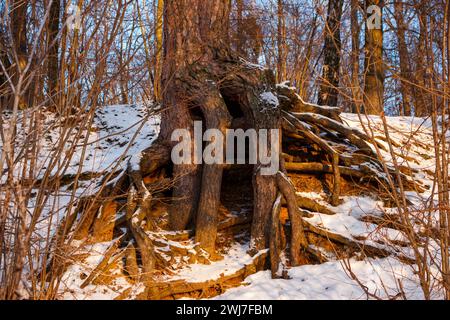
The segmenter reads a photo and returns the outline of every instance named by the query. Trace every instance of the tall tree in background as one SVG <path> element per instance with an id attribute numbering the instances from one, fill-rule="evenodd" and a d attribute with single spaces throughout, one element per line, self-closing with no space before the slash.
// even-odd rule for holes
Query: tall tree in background
<path id="1" fill-rule="evenodd" d="M 402 105 L 400 113 L 406 116 L 410 116 L 411 114 L 412 103 L 411 100 L 411 88 L 408 82 L 411 78 L 410 65 L 410 59 L 408 50 L 406 42 L 406 31 L 407 27 L 404 18 L 405 4 L 401 1 L 398 0 L 394 1 L 395 17 L 397 28 L 396 32 L 397 36 L 398 48 L 400 64 L 400 77 L 402 100 Z"/>
<path id="2" fill-rule="evenodd" d="M 15 68 L 13 78 L 16 85 L 19 77 L 19 76 L 25 69 L 28 61 L 27 46 L 27 8 L 28 0 L 12 0 L 10 6 L 11 32 L 12 32 L 14 51 L 15 54 L 14 59 Z M 29 103 L 28 99 L 29 96 L 26 90 L 21 92 L 20 97 L 19 108 L 23 109 L 27 107 Z"/>
<path id="3" fill-rule="evenodd" d="M 351 110 L 354 114 L 360 110 L 361 102 L 361 96 L 360 73 L 360 36 L 361 28 L 360 23 L 358 17 L 358 13 L 360 9 L 359 0 L 351 0 L 351 29 L 352 45 L 351 56 L 352 84 L 352 105 Z"/>
<path id="4" fill-rule="evenodd" d="M 60 15 L 61 7 L 60 0 L 53 0 L 51 4 L 50 12 L 49 16 L 48 33 L 48 68 L 47 72 L 48 82 L 48 92 L 50 97 L 55 98 L 53 97 L 58 91 L 58 86 L 59 64 L 59 43 L 58 36 L 60 29 Z"/>
<path id="5" fill-rule="evenodd" d="M 277 15 L 278 19 L 277 32 L 277 48 L 278 52 L 277 71 L 277 80 L 279 83 L 286 79 L 286 59 L 287 55 L 286 40 L 286 28 L 284 12 L 284 7 L 283 0 L 277 0 Z"/>
<path id="6" fill-rule="evenodd" d="M 380 114 L 384 109 L 384 81 L 385 77 L 384 73 L 383 56 L 383 31 L 382 20 L 383 0 L 366 0 L 366 10 L 365 55 L 365 78 L 364 103 L 365 111 L 369 114 Z"/>
<path id="7" fill-rule="evenodd" d="M 227 32 L 228 0 L 209 1 L 197 0 L 165 0 L 164 34 L 164 59 L 163 82 L 165 90 L 163 97 L 164 110 L 161 121 L 161 130 L 158 142 L 153 144 L 151 148 L 158 148 L 160 142 L 166 145 L 175 129 L 188 128 L 194 138 L 194 120 L 202 120 L 204 129 L 219 129 L 225 137 L 226 130 L 234 124 L 237 128 L 272 129 L 281 129 L 280 111 L 263 98 L 268 90 L 275 90 L 275 80 L 272 73 L 243 63 L 229 47 Z M 198 164 L 198 160 L 183 165 L 173 164 L 173 175 L 176 179 L 172 193 L 173 201 L 169 211 L 169 220 L 172 230 L 184 230 L 190 225 L 195 224 L 195 241 L 214 258 L 218 223 L 218 212 L 221 196 L 223 164 Z M 257 251 L 268 247 L 270 238 L 268 225 L 271 211 L 277 195 L 277 176 L 263 174 L 265 165 L 258 161 L 248 178 L 253 186 L 253 218 L 251 234 L 252 240 L 252 249 Z M 296 221 L 293 244 L 294 259 L 298 264 L 299 246 L 303 242 L 301 222 Z M 274 142 L 267 136 L 267 143 L 275 148 L 275 156 L 279 157 L 278 141 Z M 198 155 L 198 146 L 191 144 L 194 155 Z M 223 146 L 223 141 L 217 143 Z"/>
<path id="8" fill-rule="evenodd" d="M 80 95 L 82 91 L 82 85 L 80 80 L 79 82 L 80 74 L 80 68 L 79 64 L 80 54 L 80 39 L 82 36 L 78 27 L 74 27 L 72 39 L 69 51 L 69 64 L 68 68 L 69 78 L 69 83 L 74 84 L 71 89 L 72 93 L 73 101 L 68 103 L 78 110 L 81 105 Z M 85 0 L 77 0 L 77 9 L 82 10 Z"/>
<path id="9" fill-rule="evenodd" d="M 337 106 L 338 102 L 339 73 L 341 56 L 341 46 L 340 27 L 344 0 L 329 0 L 328 5 L 327 20 L 325 28 L 324 60 L 323 67 L 323 75 L 321 82 L 318 103 L 320 105 Z"/>
<path id="10" fill-rule="evenodd" d="M 428 93 L 425 88 L 428 86 L 426 77 L 428 64 L 427 56 L 429 31 L 428 24 L 428 1 L 423 1 L 415 0 L 415 10 L 419 20 L 419 38 L 415 53 L 416 59 L 414 76 L 414 80 L 416 87 L 413 91 L 414 95 L 414 99 L 415 115 L 420 117 L 429 115 L 431 111 L 427 98 Z"/>
<path id="11" fill-rule="evenodd" d="M 6 33 L 2 30 L 0 33 L 0 62 L 3 66 L 3 68 L 0 68 L 0 105 L 2 109 L 7 107 L 9 103 L 10 97 L 10 85 L 8 81 L 7 76 L 3 69 L 4 68 L 7 72 L 10 70 L 11 65 L 7 53 L 7 40 Z M 2 28 L 6 27 L 3 24 L 1 27 Z"/>
<path id="12" fill-rule="evenodd" d="M 154 95 L 157 101 L 161 101 L 162 96 L 161 81 L 162 66 L 163 52 L 163 20 L 164 4 L 164 0 L 157 0 L 157 6 L 155 28 L 155 43 L 156 45 L 155 50 L 154 83 Z"/>

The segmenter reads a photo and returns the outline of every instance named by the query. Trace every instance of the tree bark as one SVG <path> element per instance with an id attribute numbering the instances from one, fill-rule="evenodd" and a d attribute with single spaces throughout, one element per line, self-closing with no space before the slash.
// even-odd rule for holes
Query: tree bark
<path id="1" fill-rule="evenodd" d="M 361 28 L 360 24 L 358 20 L 358 12 L 360 9 L 359 4 L 359 0 L 351 0 L 351 22 L 352 44 L 351 62 L 352 70 L 352 93 L 353 97 L 352 108 L 351 112 L 356 113 L 360 111 L 361 103 L 362 103 L 360 77 L 360 36 Z"/>
<path id="2" fill-rule="evenodd" d="M 59 60 L 59 43 L 58 36 L 60 28 L 60 11 L 61 9 L 59 0 L 53 0 L 51 5 L 49 18 L 48 33 L 48 44 L 49 48 L 48 59 L 47 75 L 48 79 L 48 93 L 53 101 L 58 91 Z"/>
<path id="3" fill-rule="evenodd" d="M 0 105 L 2 106 L 2 110 L 8 108 L 9 108 L 11 89 L 8 79 L 9 74 L 11 70 L 11 64 L 7 55 L 6 43 L 7 43 L 6 35 L 0 32 L 0 61 L 7 73 L 3 72 L 3 68 L 0 68 Z"/>
<path id="4" fill-rule="evenodd" d="M 226 0 L 212 2 L 200 1 L 178 1 L 170 0 L 165 2 L 164 36 L 165 40 L 164 57 L 163 84 L 165 91 L 163 98 L 163 105 L 165 110 L 162 115 L 161 138 L 166 141 L 170 141 L 172 132 L 176 129 L 188 128 L 193 138 L 193 119 L 189 109 L 202 107 L 204 113 L 207 107 L 208 97 L 203 97 L 202 93 L 208 90 L 206 78 L 196 79 L 192 77 L 191 68 L 203 66 L 206 68 L 212 63 L 213 55 L 210 44 L 225 45 L 223 30 L 228 29 L 226 25 L 229 6 Z M 174 200 L 169 212 L 170 224 L 174 230 L 185 230 L 196 216 L 202 188 L 201 182 L 202 167 L 196 163 L 187 165 L 174 165 L 173 174 L 177 181 L 173 193 Z M 218 106 L 213 104 L 212 109 L 202 115 L 208 127 L 218 124 L 213 121 L 208 122 L 208 117 L 217 111 Z M 218 175 L 220 168 L 208 168 L 209 174 Z M 191 93 L 189 79 L 197 85 L 195 91 Z M 211 189 L 220 190 L 220 186 L 212 186 L 215 183 L 221 183 L 221 180 L 211 182 Z M 202 227 L 206 227 L 202 219 Z M 209 243 L 204 247 L 209 248 Z"/>
<path id="5" fill-rule="evenodd" d="M 368 28 L 368 23 L 366 23 L 365 55 L 365 79 L 364 102 L 365 111 L 369 114 L 380 114 L 384 109 L 384 77 L 385 79 L 383 60 L 383 27 L 381 22 L 379 27 Z M 366 0 L 366 11 L 370 6 L 374 5 L 378 6 L 382 12 L 383 0 Z M 369 21 L 370 15 L 367 14 L 366 21 Z M 380 19 L 382 20 L 382 13 Z"/>
<path id="6" fill-rule="evenodd" d="M 426 76 L 428 63 L 426 58 L 428 33 L 427 3 L 422 2 L 417 5 L 416 10 L 419 17 L 419 36 L 418 47 L 416 53 L 417 58 L 414 80 L 416 88 L 413 91 L 414 98 L 415 116 L 424 117 L 431 114 L 431 108 L 427 102 L 427 93 L 425 89 L 427 86 Z"/>
<path id="7" fill-rule="evenodd" d="M 291 233 L 289 257 L 293 266 L 307 262 L 308 240 L 305 234 L 303 217 L 309 214 L 299 210 L 298 198 L 286 170 L 314 172 L 333 174 L 333 185 L 328 193 L 334 207 L 340 204 L 341 175 L 361 179 L 372 178 L 377 188 L 386 187 L 384 180 L 391 173 L 381 165 L 368 145 L 372 140 L 362 133 L 343 124 L 339 108 L 323 107 L 304 102 L 295 89 L 285 85 L 277 86 L 272 71 L 247 62 L 229 48 L 228 35 L 229 0 L 206 1 L 202 0 L 165 0 L 164 5 L 164 49 L 162 77 L 163 89 L 160 135 L 150 148 L 139 154 L 140 162 L 133 157 L 127 168 L 96 195 L 89 198 L 82 198 L 72 219 L 63 228 L 73 234 L 73 239 L 86 239 L 91 233 L 97 241 L 106 240 L 99 235 L 104 230 L 124 233 L 123 226 L 126 221 L 124 240 L 133 245 L 139 254 L 140 260 L 131 253 L 128 257 L 131 273 L 136 272 L 135 259 L 142 267 L 144 279 L 152 296 L 158 296 L 157 287 L 151 285 L 155 269 L 164 270 L 168 265 L 156 248 L 159 235 L 146 233 L 160 227 L 166 231 L 165 214 L 158 220 L 152 213 L 152 200 L 157 198 L 151 184 L 165 182 L 159 191 L 172 192 L 171 202 L 168 208 L 169 230 L 182 231 L 171 235 L 187 240 L 194 234 L 200 250 L 199 261 L 214 260 L 217 231 L 229 222 L 220 221 L 218 214 L 221 196 L 224 166 L 220 163 L 189 162 L 183 165 L 170 161 L 170 151 L 177 141 L 172 141 L 173 131 L 186 128 L 191 135 L 190 145 L 192 150 L 204 152 L 210 145 L 203 143 L 195 150 L 194 132 L 216 128 L 223 134 L 229 128 L 254 129 L 258 134 L 258 160 L 252 169 L 252 178 L 253 216 L 243 215 L 232 219 L 251 222 L 249 254 L 256 254 L 267 248 L 271 249 L 271 262 L 275 275 L 285 243 L 280 224 L 281 197 L 285 199 L 290 221 Z M 265 175 L 268 165 L 262 158 L 265 151 L 280 164 L 273 174 Z M 120 224 L 113 217 L 126 196 L 126 216 Z M 330 210 L 314 203 L 304 202 L 301 206 L 330 214 Z M 294 154 L 283 154 L 291 163 L 286 164 L 281 156 L 282 147 Z M 233 187 L 239 191 L 250 191 L 234 182 Z M 225 148 L 224 141 L 218 140 L 216 144 Z M 404 175 L 396 174 L 400 179 L 407 181 Z M 262 141 L 268 146 L 267 150 L 262 149 Z M 80 215 L 76 227 L 71 226 Z M 267 137 L 262 136 L 263 130 L 268 133 Z M 200 128 L 195 121 L 202 121 Z M 280 134 L 272 138 L 272 132 Z"/>
<path id="8" fill-rule="evenodd" d="M 402 109 L 400 113 L 406 116 L 411 116 L 411 89 L 409 83 L 406 82 L 411 78 L 410 73 L 410 62 L 408 49 L 406 43 L 405 32 L 406 34 L 406 28 L 403 11 L 404 11 L 403 3 L 398 0 L 394 1 L 395 16 L 397 27 L 397 34 L 398 48 L 400 63 L 400 78 L 402 98 Z"/>
<path id="9" fill-rule="evenodd" d="M 328 1 L 328 9 L 327 20 L 325 28 L 324 60 L 323 69 L 323 75 L 321 81 L 318 105 L 337 106 L 338 103 L 340 66 L 341 46 L 340 27 L 343 4 L 343 0 Z"/>
<path id="10" fill-rule="evenodd" d="M 279 84 L 286 79 L 286 59 L 287 55 L 286 40 L 286 30 L 284 12 L 284 7 L 283 0 L 278 0 L 277 5 L 277 15 L 278 19 L 277 34 L 277 47 L 278 51 L 277 74 L 277 80 Z"/>
<path id="11" fill-rule="evenodd" d="M 26 67 L 28 62 L 27 45 L 27 13 L 28 1 L 18 0 L 13 0 L 11 3 L 10 13 L 11 17 L 11 28 L 13 40 L 13 46 L 15 54 L 15 60 L 14 62 L 16 66 L 13 72 L 13 81 L 16 85 L 19 77 Z M 20 109 L 28 108 L 29 102 L 28 90 L 22 92 L 19 104 Z"/>
<path id="12" fill-rule="evenodd" d="M 155 32 L 155 56 L 154 79 L 154 93 L 156 101 L 161 101 L 162 96 L 161 79 L 162 68 L 163 52 L 163 20 L 164 4 L 164 0 L 158 0 L 156 15 Z"/>

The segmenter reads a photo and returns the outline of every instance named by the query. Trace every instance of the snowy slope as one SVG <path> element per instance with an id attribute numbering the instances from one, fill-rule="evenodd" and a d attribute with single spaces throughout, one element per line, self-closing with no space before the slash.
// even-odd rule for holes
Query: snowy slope
<path id="1" fill-rule="evenodd" d="M 214 299 L 370 299 L 374 297 L 388 299 L 423 299 L 423 293 L 420 287 L 416 267 L 405 264 L 392 257 L 359 261 L 352 259 L 348 261 L 332 261 L 322 264 L 296 267 L 289 270 L 290 280 L 272 279 L 270 271 L 260 272 L 246 278 L 244 286 L 230 290 Z M 392 250 L 391 242 L 408 242 L 404 235 L 399 231 L 364 222 L 360 219 L 365 216 L 379 216 L 384 213 L 395 214 L 395 209 L 383 207 L 382 203 L 365 196 L 345 197 L 342 205 L 332 209 L 336 214 L 332 216 L 316 213 L 306 220 L 313 225 L 350 239 L 364 239 L 361 245 L 370 245 L 383 249 Z M 431 121 L 420 118 L 402 117 L 387 117 L 390 135 L 395 144 L 394 148 L 399 157 L 400 165 L 415 169 L 414 178 L 425 185 L 431 186 L 435 163 Z M 355 114 L 342 114 L 343 121 L 350 126 L 361 130 L 376 138 L 378 142 L 387 147 L 381 118 L 374 116 L 360 118 Z M 422 201 L 431 197 L 430 190 L 423 193 L 408 192 L 408 198 L 412 203 L 412 208 L 420 212 Z M 430 239 L 429 252 L 435 261 L 440 261 L 439 245 Z M 413 258 L 413 254 L 409 247 L 405 247 L 394 253 Z M 388 152 L 381 150 L 383 156 L 389 163 L 393 160 Z M 320 199 L 322 195 L 309 193 L 301 195 Z M 438 293 L 433 293 L 432 297 L 437 299 L 442 298 Z M 353 271 L 357 281 L 348 271 Z M 431 267 L 436 275 L 437 270 Z"/>
<path id="2" fill-rule="evenodd" d="M 289 273 L 291 279 L 287 280 L 282 279 L 272 280 L 270 271 L 265 271 L 249 276 L 245 281 L 245 286 L 232 289 L 213 299 L 224 300 L 244 299 L 250 300 L 343 300 L 366 299 L 370 298 L 357 282 L 352 280 L 350 274 L 340 261 L 333 261 L 318 265 L 309 265 L 291 269 Z M 393 298 L 399 293 L 398 277 L 403 279 L 403 286 L 407 299 L 423 299 L 423 295 L 412 273 L 412 269 L 391 258 L 383 259 L 369 259 L 365 261 L 357 261 L 352 259 L 349 263 L 352 270 L 367 288 L 369 292 L 384 298 Z"/>
<path id="3" fill-rule="evenodd" d="M 415 267 L 403 263 L 395 258 L 396 254 L 412 257 L 412 252 L 406 247 L 389 258 L 367 258 L 363 260 L 336 261 L 333 257 L 329 257 L 331 261 L 320 265 L 309 265 L 288 269 L 290 280 L 272 279 L 270 271 L 265 271 L 249 276 L 240 287 L 229 290 L 214 299 L 367 299 L 375 296 L 388 299 L 422 299 L 423 295 L 415 271 Z M 383 203 L 366 196 L 343 197 L 343 202 L 339 207 L 329 208 L 337 214 L 331 216 L 315 213 L 306 221 L 313 225 L 353 240 L 360 239 L 361 245 L 369 245 L 392 252 L 392 241 L 407 242 L 403 234 L 397 230 L 386 228 L 362 221 L 365 216 L 380 216 L 384 213 L 395 213 L 395 209 L 383 207 Z M 434 169 L 434 158 L 431 146 L 432 138 L 430 122 L 419 118 L 393 117 L 388 119 L 392 139 L 396 142 L 395 151 L 411 161 L 403 160 L 401 164 L 416 169 L 415 178 L 425 184 L 430 184 L 430 174 Z M 176 272 L 169 280 L 184 279 L 192 283 L 216 279 L 220 276 L 232 273 L 252 260 L 246 253 L 246 246 L 235 244 L 222 261 L 214 262 L 208 265 L 198 264 L 189 265 Z M 71 283 L 64 294 L 64 299 L 105 299 L 118 297 L 118 289 L 127 285 L 120 278 L 111 286 L 90 286 L 84 290 L 79 290 L 79 275 L 87 270 L 74 265 L 66 275 L 66 282 Z M 371 132 L 376 137 L 383 137 L 382 121 L 377 117 L 363 118 L 364 128 L 357 116 L 352 114 L 342 114 L 344 121 L 350 126 Z M 423 199 L 429 197 L 428 191 L 423 194 L 409 193 L 409 199 L 418 207 Z M 105 118 L 105 128 L 114 127 L 118 118 L 110 115 Z M 302 195 L 321 200 L 322 194 L 308 193 Z M 151 135 L 151 132 L 138 135 L 141 142 Z M 139 286 L 131 286 L 133 292 L 139 293 L 143 288 Z M 391 160 L 389 152 L 381 151 L 387 161 Z M 102 156 L 108 163 L 111 158 L 106 151 Z M 434 256 L 439 257 L 439 249 L 436 245 Z M 117 149 L 116 154 L 121 147 L 114 146 L 111 150 Z M 382 138 L 379 143 L 386 145 Z M 96 264 L 92 264 L 88 269 L 92 269 Z M 114 106 L 114 111 L 121 108 Z M 119 109 L 114 114 L 120 113 Z M 355 274 L 350 274 L 349 269 Z M 99 161 L 98 166 L 103 162 Z"/>
<path id="4" fill-rule="evenodd" d="M 81 163 L 82 168 L 81 172 L 93 172 L 100 173 L 111 170 L 113 166 L 119 164 L 120 169 L 130 156 L 136 154 L 149 146 L 156 137 L 159 129 L 159 117 L 152 114 L 148 107 L 141 105 L 115 105 L 97 108 L 89 130 L 84 128 L 86 123 L 74 126 L 65 144 L 67 151 L 75 145 L 75 150 L 65 174 L 77 174 Z M 48 165 L 50 155 L 61 141 L 62 136 L 66 136 L 64 129 L 56 116 L 49 112 L 44 112 L 42 125 L 44 138 L 40 141 L 37 165 L 38 171 L 37 178 L 42 177 Z M 24 111 L 19 117 L 17 132 L 15 143 L 18 149 L 30 141 L 30 131 L 22 129 L 22 119 L 30 116 Z M 53 169 L 52 174 L 56 174 L 60 169 L 58 166 Z M 8 113 L 3 115 L 7 125 Z M 81 121 L 89 121 L 88 117 L 83 117 Z M 86 146 L 83 160 L 84 145 Z M 3 143 L 0 139 L 0 148 Z M 83 132 L 79 133 L 80 127 Z"/>
<path id="5" fill-rule="evenodd" d="M 392 255 L 386 258 L 347 261 L 347 267 L 330 257 L 330 262 L 293 268 L 289 270 L 290 280 L 272 280 L 269 271 L 260 272 L 247 278 L 241 287 L 228 290 L 216 299 L 365 299 L 369 297 L 360 285 L 365 286 L 370 293 L 385 298 L 399 298 L 399 292 L 403 291 L 407 299 L 423 299 L 414 267 L 402 263 Z M 115 165 L 123 169 L 129 158 L 150 146 L 158 134 L 159 117 L 150 115 L 145 106 L 108 106 L 97 110 L 94 121 L 94 129 L 86 133 L 88 142 L 82 172 L 108 173 Z M 393 241 L 402 242 L 407 241 L 399 231 L 365 222 L 361 219 L 366 216 L 380 216 L 384 213 L 396 214 L 394 209 L 383 207 L 382 203 L 366 196 L 345 197 L 339 207 L 331 208 L 336 214 L 331 216 L 315 213 L 306 221 L 310 224 L 351 239 L 389 251 Z M 426 185 L 431 185 L 431 176 L 434 170 L 431 123 L 420 118 L 390 117 L 388 121 L 390 134 L 395 142 L 395 152 L 403 157 L 401 164 L 415 170 L 414 177 Z M 88 274 L 100 260 L 111 243 L 102 243 L 86 249 L 92 253 L 87 261 L 71 266 L 64 275 L 61 299 L 114 299 L 126 289 L 130 291 L 128 298 L 135 297 L 145 289 L 140 285 L 131 285 L 122 278 L 117 278 L 111 286 L 90 285 L 81 291 L 82 275 Z M 229 251 L 224 260 L 205 265 L 197 264 L 190 265 L 178 271 L 171 279 L 188 279 L 193 282 L 216 279 L 219 275 L 232 273 L 251 261 L 246 252 L 247 246 L 236 244 Z M 343 114 L 342 118 L 348 125 L 366 131 L 384 145 L 382 124 L 378 117 L 363 118 L 363 126 L 356 114 Z M 58 192 L 50 195 L 40 226 L 44 235 L 49 222 L 45 220 L 47 213 L 59 212 L 63 217 L 72 192 L 64 187 Z M 43 143 L 39 161 L 43 173 L 50 153 L 59 138 L 59 128 L 49 113 L 44 125 L 48 130 L 47 138 Z M 76 192 L 77 197 L 95 192 L 98 181 L 83 181 Z M 430 190 L 422 194 L 409 193 L 408 198 L 416 209 L 420 209 L 422 200 L 430 197 Z M 82 147 L 80 147 L 71 161 L 66 173 L 76 173 L 79 167 Z M 395 253 L 411 257 L 413 253 L 406 247 Z M 439 257 L 439 247 L 431 243 L 433 257 Z M 308 193 L 301 195 L 319 199 L 324 195 Z M 349 267 L 363 283 L 358 283 L 349 273 Z M 19 138 L 26 142 L 27 134 L 19 131 Z M 389 153 L 381 151 L 387 161 L 392 160 Z M 33 200 L 28 207 L 33 211 Z"/>

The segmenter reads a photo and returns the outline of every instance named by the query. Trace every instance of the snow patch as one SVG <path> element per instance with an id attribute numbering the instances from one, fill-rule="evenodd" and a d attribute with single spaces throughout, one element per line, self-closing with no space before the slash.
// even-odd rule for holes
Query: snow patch
<path id="1" fill-rule="evenodd" d="M 277 97 L 271 92 L 265 92 L 260 95 L 261 100 L 266 104 L 272 106 L 273 108 L 277 108 L 279 105 L 279 101 Z"/>

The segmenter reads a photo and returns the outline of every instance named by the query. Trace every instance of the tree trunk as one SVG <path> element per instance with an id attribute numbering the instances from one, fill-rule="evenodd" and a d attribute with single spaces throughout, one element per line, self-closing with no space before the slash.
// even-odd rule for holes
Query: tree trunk
<path id="1" fill-rule="evenodd" d="M 227 1 L 223 0 L 213 2 L 197 1 L 165 1 L 165 17 L 164 21 L 165 43 L 163 81 L 165 92 L 163 96 L 163 104 L 165 111 L 162 116 L 161 138 L 169 142 L 173 130 L 185 128 L 190 130 L 193 138 L 193 120 L 189 108 L 200 108 L 202 112 L 208 112 L 202 116 L 206 121 L 206 126 L 214 127 L 218 123 L 208 117 L 219 109 L 224 109 L 214 99 L 215 92 L 211 93 L 212 97 L 207 95 L 203 96 L 210 88 L 206 87 L 208 79 L 196 79 L 190 75 L 190 67 L 211 65 L 213 57 L 213 52 L 209 46 L 214 43 L 218 45 L 225 45 L 222 32 L 227 28 L 224 23 L 228 8 Z M 169 213 L 171 226 L 175 230 L 181 230 L 186 229 L 196 216 L 199 200 L 205 196 L 202 189 L 201 181 L 202 167 L 198 164 L 191 164 L 187 165 L 174 165 L 173 175 L 178 180 L 173 192 L 174 201 Z M 208 174 L 219 176 L 221 169 L 215 166 L 206 170 Z M 210 182 L 209 187 L 215 190 L 220 190 L 221 179 Z M 188 85 L 199 86 L 195 97 Z M 217 208 L 217 200 L 213 198 L 210 208 Z M 204 229 L 210 228 L 201 222 Z M 205 248 L 209 248 L 211 244 L 205 244 Z"/>
<path id="2" fill-rule="evenodd" d="M 70 97 L 73 97 L 72 101 L 72 105 L 75 110 L 79 110 L 81 106 L 81 101 L 80 97 L 81 93 L 81 84 L 79 80 L 80 74 L 79 70 L 80 42 L 80 34 L 79 29 L 75 28 L 73 34 L 72 40 L 69 53 L 69 64 L 68 68 L 69 82 L 69 91 L 71 92 Z M 85 0 L 77 0 L 77 7 L 82 10 Z"/>
<path id="3" fill-rule="evenodd" d="M 162 69 L 163 51 L 163 20 L 164 4 L 164 0 L 158 0 L 156 15 L 155 32 L 155 45 L 156 43 L 155 52 L 155 56 L 154 79 L 154 93 L 156 101 L 160 102 L 162 97 L 161 78 Z"/>
<path id="4" fill-rule="evenodd" d="M 418 11 L 419 21 L 419 41 L 416 53 L 417 57 L 414 80 L 416 87 L 414 91 L 413 89 L 414 98 L 415 116 L 424 117 L 431 114 L 431 107 L 429 107 L 429 103 L 426 102 L 428 93 L 425 89 L 427 87 L 426 80 L 427 66 L 428 66 L 426 57 L 428 36 L 428 28 L 427 7 L 426 3 L 421 2 L 416 9 Z"/>
<path id="5" fill-rule="evenodd" d="M 280 83 L 286 79 L 286 59 L 287 55 L 286 40 L 286 30 L 284 12 L 284 7 L 283 0 L 278 0 L 277 7 L 278 26 L 277 27 L 277 46 L 278 52 L 277 75 L 277 82 Z"/>
<path id="6" fill-rule="evenodd" d="M 119 77 L 120 94 L 121 98 L 121 104 L 126 105 L 130 104 L 129 103 L 128 83 L 129 77 L 128 67 L 127 63 L 124 63 L 123 58 L 121 55 L 118 57 L 119 67 L 121 71 Z M 122 53 L 123 51 L 123 45 L 121 41 L 121 47 L 120 49 Z"/>
<path id="7" fill-rule="evenodd" d="M 365 79 L 364 102 L 365 111 L 369 114 L 380 114 L 384 109 L 384 80 L 383 49 L 383 29 L 382 24 L 369 26 L 370 19 L 376 13 L 372 11 L 372 15 L 367 13 L 366 24 L 365 55 Z M 382 22 L 382 10 L 383 0 L 366 0 L 366 10 L 370 7 L 374 5 L 378 6 L 381 15 L 371 22 Z"/>
<path id="8" fill-rule="evenodd" d="M 410 86 L 407 82 L 410 78 L 410 62 L 408 48 L 407 48 L 405 35 L 406 31 L 406 27 L 404 19 L 403 10 L 404 12 L 403 3 L 397 0 L 394 3 L 395 13 L 395 17 L 397 25 L 397 34 L 398 48 L 400 63 L 400 78 L 402 98 L 403 106 L 400 114 L 407 116 L 411 116 L 411 90 Z"/>
<path id="9" fill-rule="evenodd" d="M 58 91 L 59 60 L 59 44 L 58 35 L 60 28 L 60 11 L 61 9 L 59 0 L 53 0 L 51 5 L 49 18 L 48 33 L 48 46 L 49 46 L 47 75 L 48 79 L 48 92 L 52 102 L 55 98 L 55 95 Z"/>
<path id="10" fill-rule="evenodd" d="M 352 68 L 352 97 L 353 99 L 351 112 L 356 113 L 360 111 L 361 103 L 361 87 L 359 75 L 360 75 L 360 35 L 361 29 L 360 24 L 358 20 L 358 12 L 360 9 L 359 4 L 359 0 L 351 0 L 351 22 L 352 44 L 351 64 Z"/>
<path id="11" fill-rule="evenodd" d="M 323 76 L 321 80 L 320 90 L 318 102 L 319 105 L 336 106 L 338 105 L 340 66 L 341 46 L 340 27 L 343 4 L 343 0 L 336 0 L 334 1 L 329 1 L 328 6 L 327 22 L 325 28 L 324 60 L 323 69 Z"/>
<path id="12" fill-rule="evenodd" d="M 28 1 L 18 0 L 12 0 L 10 9 L 11 15 L 11 28 L 13 40 L 13 45 L 15 53 L 17 58 L 14 62 L 16 66 L 13 72 L 13 80 L 14 84 L 17 84 L 19 76 L 24 70 L 26 67 L 28 62 L 27 45 L 27 30 L 26 26 Z M 19 104 L 19 109 L 24 109 L 28 107 L 29 103 L 28 98 L 29 100 L 28 90 L 25 90 L 25 92 L 22 92 Z"/>
<path id="13" fill-rule="evenodd" d="M 9 107 L 11 91 L 10 83 L 8 81 L 7 74 L 4 73 L 3 68 L 0 68 L 0 101 L 1 109 L 3 110 Z M 11 64 L 7 55 L 6 43 L 7 43 L 6 35 L 2 33 L 0 36 L 0 61 L 7 72 L 11 72 Z"/>
<path id="14" fill-rule="evenodd" d="M 219 164 L 213 164 L 211 165 L 204 165 L 203 168 L 200 195 L 196 225 L 196 242 L 201 244 L 202 248 L 208 252 L 212 257 L 215 252 L 215 244 L 217 232 L 218 219 L 223 169 L 223 165 Z M 201 109 L 205 119 L 206 128 L 218 128 L 225 137 L 225 130 L 230 127 L 231 121 L 229 113 L 219 90 L 212 85 L 206 97 L 202 101 L 202 105 Z"/>

